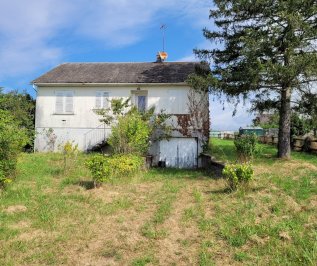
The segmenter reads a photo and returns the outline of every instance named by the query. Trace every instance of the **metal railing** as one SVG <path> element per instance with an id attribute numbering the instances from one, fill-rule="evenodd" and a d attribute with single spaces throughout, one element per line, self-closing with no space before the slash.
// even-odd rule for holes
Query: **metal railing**
<path id="1" fill-rule="evenodd" d="M 96 146 L 106 141 L 110 133 L 111 129 L 104 124 L 102 124 L 97 127 L 93 129 L 90 130 L 84 134 L 85 150 L 86 151 L 93 149 Z"/>

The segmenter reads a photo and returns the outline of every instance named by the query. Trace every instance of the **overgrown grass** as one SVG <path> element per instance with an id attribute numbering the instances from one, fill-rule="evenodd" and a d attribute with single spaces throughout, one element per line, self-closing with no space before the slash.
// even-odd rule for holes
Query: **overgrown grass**
<path id="1" fill-rule="evenodd" d="M 91 179 L 89 171 L 82 165 L 89 155 L 80 154 L 73 167 L 64 176 L 63 169 L 63 157 L 58 154 L 23 154 L 19 161 L 17 179 L 0 193 L 0 265 L 114 265 L 226 265 L 230 264 L 265 265 L 315 265 L 317 258 L 317 184 L 317 161 L 314 155 L 294 153 L 291 161 L 279 160 L 275 158 L 276 149 L 271 146 L 263 146 L 263 152 L 256 157 L 254 162 L 255 178 L 249 191 L 229 193 L 223 180 L 213 180 L 205 172 L 173 169 L 153 169 L 128 178 L 123 177 L 110 183 L 105 183 L 102 188 L 88 190 Z M 236 157 L 233 142 L 224 140 L 212 139 L 212 154 L 219 159 L 226 161 L 235 161 Z"/>
<path id="2" fill-rule="evenodd" d="M 291 160 L 280 160 L 275 157 L 277 152 L 275 146 L 261 145 L 262 153 L 257 155 L 253 162 L 256 176 L 253 186 L 253 191 L 246 195 L 233 194 L 228 196 L 230 200 L 220 203 L 221 196 L 212 194 L 212 199 L 216 202 L 217 212 L 215 218 L 217 224 L 219 224 L 217 234 L 223 239 L 235 250 L 234 260 L 264 264 L 263 259 L 270 264 L 295 265 L 314 265 L 317 260 L 317 223 L 316 219 L 317 171 L 317 155 L 293 152 Z M 232 162 L 236 160 L 234 141 L 211 139 L 211 153 L 220 160 Z M 249 245 L 248 252 L 244 249 Z"/>

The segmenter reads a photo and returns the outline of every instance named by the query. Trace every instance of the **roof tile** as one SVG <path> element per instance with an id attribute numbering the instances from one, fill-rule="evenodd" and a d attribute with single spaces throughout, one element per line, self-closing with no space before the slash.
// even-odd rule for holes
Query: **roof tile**
<path id="1" fill-rule="evenodd" d="M 58 66 L 31 82 L 35 84 L 38 83 L 181 83 L 186 81 L 188 75 L 195 72 L 195 67 L 199 65 L 199 63 L 191 62 L 168 62 L 158 63 L 153 63 L 66 63 Z"/>

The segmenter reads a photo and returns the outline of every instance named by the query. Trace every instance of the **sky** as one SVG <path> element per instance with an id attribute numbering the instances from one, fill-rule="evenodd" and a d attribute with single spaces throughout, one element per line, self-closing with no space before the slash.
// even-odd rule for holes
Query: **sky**
<path id="1" fill-rule="evenodd" d="M 214 27 L 213 22 L 209 18 L 209 11 L 212 7 L 212 0 L 161 0 L 157 1 L 149 0 L 81 0 L 0 0 L 0 86 L 6 91 L 17 89 L 21 91 L 25 90 L 35 97 L 35 92 L 30 84 L 31 81 L 59 64 L 66 62 L 150 62 L 155 61 L 157 52 L 162 50 L 162 33 L 159 27 L 164 23 L 167 27 L 165 34 L 165 50 L 169 53 L 168 61 L 191 61 L 198 60 L 193 53 L 193 48 L 209 48 L 213 45 L 203 37 L 202 29 L 206 27 L 210 29 Z M 253 117 L 247 110 L 248 106 L 239 105 L 237 115 L 232 118 L 233 108 L 230 104 L 222 105 L 219 100 L 211 95 L 210 99 L 211 119 L 211 126 L 213 130 L 234 130 L 250 124 Z"/>

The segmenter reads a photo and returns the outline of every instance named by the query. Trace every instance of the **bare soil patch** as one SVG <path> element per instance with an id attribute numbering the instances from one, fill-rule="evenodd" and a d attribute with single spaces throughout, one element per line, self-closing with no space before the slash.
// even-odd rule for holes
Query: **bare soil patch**
<path id="1" fill-rule="evenodd" d="M 13 205 L 11 206 L 10 206 L 6 209 L 5 210 L 6 212 L 11 214 L 20 212 L 24 212 L 27 211 L 27 207 L 23 205 Z"/>

